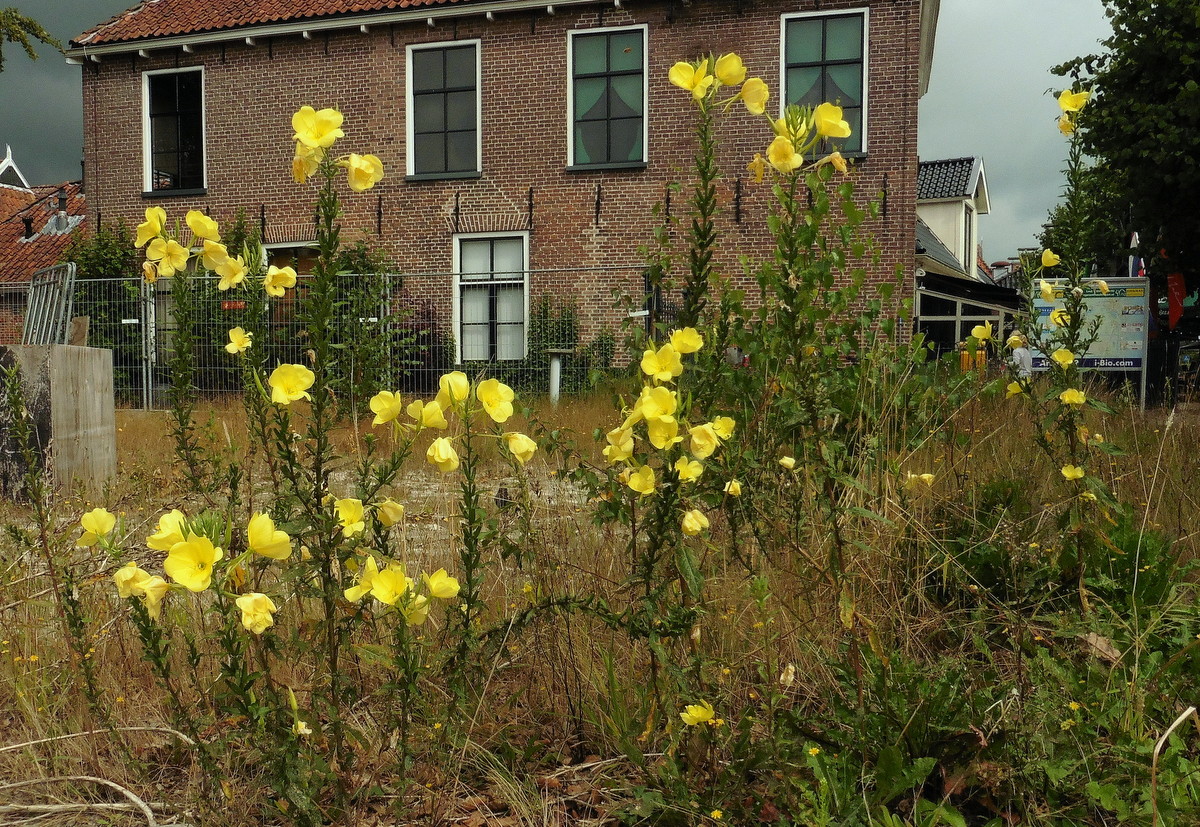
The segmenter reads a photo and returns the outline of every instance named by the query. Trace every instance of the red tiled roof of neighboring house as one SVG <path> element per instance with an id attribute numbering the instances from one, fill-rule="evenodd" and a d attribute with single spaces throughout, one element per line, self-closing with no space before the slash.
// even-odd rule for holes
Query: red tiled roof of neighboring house
<path id="1" fill-rule="evenodd" d="M 32 189 L 33 201 L 0 219 L 0 283 L 27 282 L 35 271 L 58 263 L 64 251 L 77 230 L 84 224 L 86 208 L 80 182 L 67 182 L 56 186 L 39 186 Z M 55 222 L 58 216 L 58 193 L 63 190 L 67 193 L 67 220 L 65 229 L 60 229 Z M 32 236 L 26 237 L 26 218 L 31 219 Z"/>
<path id="2" fill-rule="evenodd" d="M 478 4 L 483 0 L 143 0 L 139 4 L 109 20 L 92 28 L 71 41 L 74 46 L 88 46 L 232 29 L 249 26 L 300 21 L 334 16 L 399 10 Z"/>
<path id="3" fill-rule="evenodd" d="M 33 202 L 36 197 L 33 191 L 25 188 L 0 184 L 0 218 L 6 217 L 12 214 Z"/>

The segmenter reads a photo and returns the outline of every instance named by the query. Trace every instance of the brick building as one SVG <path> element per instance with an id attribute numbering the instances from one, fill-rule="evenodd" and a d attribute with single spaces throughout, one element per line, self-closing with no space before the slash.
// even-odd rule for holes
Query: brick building
<path id="1" fill-rule="evenodd" d="M 226 223 L 243 207 L 277 257 L 293 256 L 312 240 L 313 187 L 291 182 L 291 115 L 301 104 L 342 110 L 346 135 L 334 149 L 377 154 L 387 175 L 373 191 L 346 196 L 343 239 L 360 239 L 383 251 L 405 277 L 406 295 L 434 306 L 453 332 L 461 359 L 523 357 L 531 301 L 546 293 L 577 303 L 585 338 L 620 321 L 613 292 L 642 296 L 643 248 L 664 219 L 658 203 L 678 216 L 684 197 L 667 186 L 689 176 L 695 111 L 687 93 L 668 84 L 668 68 L 676 61 L 735 50 L 771 88 L 770 114 L 788 101 L 840 100 L 855 131 L 842 152 L 855 158 L 859 193 L 885 196 L 885 211 L 869 227 L 883 255 L 874 272 L 881 278 L 913 270 L 917 165 L 917 102 L 927 83 L 939 0 L 447 0 L 150 0 L 72 40 L 68 58 L 82 64 L 88 209 L 93 218 L 137 224 L 148 205 L 163 206 L 172 218 L 197 208 Z M 771 139 L 768 124 L 738 107 L 722 120 L 721 264 L 730 275 L 741 271 L 738 259 L 765 252 L 768 184 L 756 184 L 744 165 Z"/>

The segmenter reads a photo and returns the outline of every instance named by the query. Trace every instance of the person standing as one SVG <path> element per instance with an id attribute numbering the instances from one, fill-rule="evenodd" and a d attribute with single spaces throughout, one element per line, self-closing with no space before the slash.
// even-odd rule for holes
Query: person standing
<path id="1" fill-rule="evenodd" d="M 1029 378 L 1032 374 L 1033 363 L 1032 352 L 1029 347 L 1028 339 L 1019 331 L 1014 331 L 1007 343 L 1013 349 L 1008 361 L 1016 371 L 1018 378 Z"/>

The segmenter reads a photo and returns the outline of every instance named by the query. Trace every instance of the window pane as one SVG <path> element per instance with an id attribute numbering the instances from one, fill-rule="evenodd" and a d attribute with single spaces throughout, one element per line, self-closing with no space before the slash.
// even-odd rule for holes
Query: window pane
<path id="1" fill-rule="evenodd" d="M 642 32 L 632 32 L 612 34 L 609 38 L 609 71 L 641 71 L 643 67 L 642 50 Z"/>
<path id="2" fill-rule="evenodd" d="M 608 116 L 605 95 L 607 88 L 607 82 L 605 78 L 589 78 L 577 80 L 575 84 L 575 95 L 574 108 L 576 120 L 593 120 L 602 119 Z"/>
<path id="3" fill-rule="evenodd" d="M 862 57 L 862 17 L 858 15 L 843 17 L 836 17 L 827 19 L 825 56 L 825 60 L 856 60 Z"/>
<path id="4" fill-rule="evenodd" d="M 572 44 L 574 60 L 574 70 L 575 74 L 603 73 L 606 69 L 606 38 L 602 35 L 591 35 L 589 36 L 577 36 L 573 38 Z"/>
<path id="5" fill-rule="evenodd" d="M 467 361 L 486 361 L 490 359 L 488 343 L 489 327 L 485 325 L 468 325 L 464 324 L 462 328 L 462 360 Z"/>
<path id="6" fill-rule="evenodd" d="M 524 324 L 513 324 L 511 325 L 502 325 L 497 328 L 497 360 L 519 360 L 524 358 Z"/>
<path id="7" fill-rule="evenodd" d="M 791 68 L 787 70 L 787 104 L 816 105 L 823 102 L 820 85 L 821 69 L 817 67 Z"/>
<path id="8" fill-rule="evenodd" d="M 575 163 L 579 164 L 594 163 L 604 163 L 608 162 L 607 149 L 607 121 L 591 121 L 577 124 L 575 131 Z"/>
<path id="9" fill-rule="evenodd" d="M 477 79 L 475 50 L 474 46 L 453 48 L 446 51 L 445 84 L 447 88 L 475 88 Z"/>
<path id="10" fill-rule="evenodd" d="M 642 118 L 629 118 L 612 121 L 610 127 L 610 162 L 642 160 L 641 148 Z"/>
<path id="11" fill-rule="evenodd" d="M 834 65 L 828 68 L 828 84 L 825 91 L 830 103 L 839 101 L 841 106 L 861 104 L 862 100 L 862 73 L 860 64 Z"/>
<path id="12" fill-rule="evenodd" d="M 460 272 L 463 278 L 486 278 L 490 276 L 491 270 L 491 240 L 462 240 L 460 244 Z"/>
<path id="13" fill-rule="evenodd" d="M 944 298 L 923 293 L 918 293 L 919 299 L 919 308 L 918 315 L 923 316 L 952 316 L 956 315 L 956 303 Z"/>
<path id="14" fill-rule="evenodd" d="M 414 133 L 435 132 L 442 132 L 445 128 L 443 94 L 422 94 L 414 96 L 413 105 Z"/>
<path id="15" fill-rule="evenodd" d="M 437 49 L 426 49 L 412 51 L 412 76 L 411 80 L 413 91 L 421 91 L 440 90 L 444 88 L 443 59 L 443 50 Z"/>
<path id="16" fill-rule="evenodd" d="M 444 139 L 442 132 L 428 135 L 414 134 L 414 173 L 431 173 L 442 172 L 446 171 L 445 162 Z"/>
<path id="17" fill-rule="evenodd" d="M 462 290 L 462 298 L 461 315 L 464 325 L 484 323 L 489 322 L 489 287 L 469 287 Z"/>
<path id="18" fill-rule="evenodd" d="M 150 115 L 176 112 L 177 107 L 175 75 L 158 75 L 148 77 L 150 108 Z"/>
<path id="19" fill-rule="evenodd" d="M 843 109 L 843 117 L 847 122 L 851 129 L 851 136 L 838 144 L 849 151 L 861 151 L 862 147 L 862 113 L 861 108 Z"/>
<path id="20" fill-rule="evenodd" d="M 468 131 L 447 133 L 445 140 L 446 144 L 446 170 L 453 172 L 465 172 L 478 170 L 478 160 L 476 131 Z"/>
<path id="21" fill-rule="evenodd" d="M 811 62 L 819 62 L 822 58 L 821 46 L 822 34 L 822 21 L 818 19 L 788 20 L 786 31 L 786 42 L 785 55 L 787 64 Z"/>
<path id="22" fill-rule="evenodd" d="M 446 95 L 446 128 L 452 130 L 473 130 L 477 127 L 476 110 L 476 93 L 472 91 L 451 92 Z"/>
<path id="23" fill-rule="evenodd" d="M 610 117 L 624 117 L 643 114 L 642 104 L 643 82 L 642 75 L 617 76 L 612 78 L 609 111 Z"/>
<path id="24" fill-rule="evenodd" d="M 154 153 L 173 152 L 179 150 L 178 139 L 179 119 L 173 115 L 160 115 L 152 118 L 152 149 Z"/>
<path id="25" fill-rule="evenodd" d="M 523 276 L 524 264 L 524 240 L 520 238 L 506 238 L 494 240 L 493 257 L 493 262 L 495 278 L 518 278 Z"/>
<path id="26" fill-rule="evenodd" d="M 179 110 L 184 111 L 200 111 L 202 103 L 202 77 L 200 72 L 196 71 L 180 72 L 176 77 L 178 78 L 178 90 Z"/>

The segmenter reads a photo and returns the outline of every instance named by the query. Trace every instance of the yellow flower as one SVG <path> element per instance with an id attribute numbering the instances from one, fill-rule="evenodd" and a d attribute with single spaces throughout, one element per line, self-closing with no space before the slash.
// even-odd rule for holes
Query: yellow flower
<path id="1" fill-rule="evenodd" d="M 712 425 L 713 429 L 716 434 L 722 441 L 727 440 L 731 437 L 736 427 L 736 422 L 732 417 L 726 416 L 720 416 L 713 420 Z"/>
<path id="2" fill-rule="evenodd" d="M 500 424 L 506 422 L 513 414 L 512 400 L 516 397 L 513 391 L 509 386 L 492 377 L 477 384 L 476 397 L 492 420 Z"/>
<path id="3" fill-rule="evenodd" d="M 815 746 L 808 749 L 808 755 L 815 757 L 821 753 L 821 749 Z"/>
<path id="4" fill-rule="evenodd" d="M 1063 404 L 1080 406 L 1084 404 L 1086 400 L 1085 394 L 1081 391 L 1077 389 L 1066 389 L 1059 396 L 1060 400 Z"/>
<path id="5" fill-rule="evenodd" d="M 704 339 L 694 328 L 687 327 L 671 331 L 669 335 L 670 344 L 679 354 L 688 354 L 697 352 L 703 347 Z"/>
<path id="6" fill-rule="evenodd" d="M 630 474 L 627 481 L 627 485 L 634 491 L 643 496 L 651 494 L 654 490 L 656 484 L 654 471 L 649 465 L 638 468 Z"/>
<path id="7" fill-rule="evenodd" d="M 373 556 L 369 555 L 360 571 L 357 584 L 344 590 L 344 597 L 351 602 L 357 602 L 374 588 L 374 582 L 379 573 L 376 562 Z"/>
<path id="8" fill-rule="evenodd" d="M 645 350 L 640 365 L 643 372 L 653 380 L 659 382 L 669 382 L 682 373 L 683 367 L 680 355 L 672 345 L 669 343 L 664 345 L 656 352 L 653 348 Z"/>
<path id="9" fill-rule="evenodd" d="M 1052 267 L 1056 266 L 1061 262 L 1061 258 L 1051 250 L 1047 248 L 1042 252 L 1041 261 L 1043 267 Z"/>
<path id="10" fill-rule="evenodd" d="M 796 669 L 795 664 L 789 662 L 782 671 L 778 679 L 780 686 L 785 689 L 790 688 L 795 683 Z"/>
<path id="11" fill-rule="evenodd" d="M 294 287 L 297 280 L 297 273 L 291 266 L 279 267 L 271 264 L 263 280 L 263 285 L 266 293 L 271 296 L 282 297 L 285 293 L 285 289 Z"/>
<path id="12" fill-rule="evenodd" d="M 788 470 L 794 470 L 796 463 L 795 457 L 785 456 L 778 460 L 779 464 L 784 468 Z"/>
<path id="13" fill-rule="evenodd" d="M 229 257 L 227 247 L 218 241 L 205 239 L 203 243 L 200 255 L 201 264 L 205 269 L 216 272 L 221 265 L 226 262 Z"/>
<path id="14" fill-rule="evenodd" d="M 241 326 L 232 328 L 228 332 L 229 341 L 225 346 L 226 351 L 231 354 L 239 354 L 244 352 L 251 347 L 252 341 L 252 335 L 246 332 Z"/>
<path id="15" fill-rule="evenodd" d="M 147 249 L 147 258 L 155 263 L 159 276 L 167 278 L 173 276 L 175 272 L 185 270 L 188 259 L 188 251 L 174 240 L 170 240 L 159 237 L 152 240 Z"/>
<path id="16" fill-rule="evenodd" d="M 165 573 L 178 583 L 194 592 L 204 591 L 210 585 L 214 563 L 222 559 L 223 555 L 222 549 L 216 546 L 206 537 L 189 534 L 186 541 L 176 543 L 171 548 L 163 565 Z"/>
<path id="17" fill-rule="evenodd" d="M 796 152 L 792 141 L 789 137 L 782 135 L 777 135 L 767 149 L 767 160 L 775 169 L 783 173 L 788 173 L 794 171 L 802 165 L 804 159 Z"/>
<path id="18" fill-rule="evenodd" d="M 923 485 L 927 488 L 931 487 L 935 480 L 935 475 L 931 473 L 914 474 L 909 471 L 906 476 L 905 485 L 905 489 L 913 490 Z"/>
<path id="19" fill-rule="evenodd" d="M 731 53 L 720 56 L 716 61 L 714 69 L 717 78 L 723 86 L 735 86 L 742 83 L 746 76 L 746 69 L 740 56 L 735 53 Z"/>
<path id="20" fill-rule="evenodd" d="M 983 324 L 974 326 L 971 331 L 971 336 L 981 342 L 987 341 L 992 338 L 993 330 L 992 326 L 990 322 L 984 322 Z"/>
<path id="21" fill-rule="evenodd" d="M 658 449 L 664 449 L 678 442 L 682 441 L 682 437 L 678 435 L 679 429 L 678 421 L 673 416 L 665 416 L 656 418 L 647 422 L 647 435 L 650 442 Z"/>
<path id="22" fill-rule="evenodd" d="M 710 524 L 708 518 L 700 511 L 696 509 L 692 509 L 684 514 L 681 521 L 681 529 L 684 534 L 690 536 L 694 536 L 699 534 L 708 528 Z"/>
<path id="23" fill-rule="evenodd" d="M 215 242 L 219 241 L 219 232 L 217 222 L 198 210 L 191 210 L 186 214 L 185 221 L 187 225 L 192 232 L 194 237 L 193 245 L 200 240 L 210 240 Z"/>
<path id="24" fill-rule="evenodd" d="M 297 183 L 303 183 L 316 172 L 324 155 L 324 149 L 317 147 L 310 147 L 297 141 L 292 164 L 293 180 Z"/>
<path id="25" fill-rule="evenodd" d="M 1024 387 L 1018 382 L 1012 382 L 1007 385 L 1006 399 L 1014 396 L 1024 394 L 1026 391 Z"/>
<path id="26" fill-rule="evenodd" d="M 1076 357 L 1070 350 L 1063 348 L 1057 348 L 1051 355 L 1051 359 L 1060 366 L 1064 370 L 1075 362 Z"/>
<path id="27" fill-rule="evenodd" d="M 715 809 L 710 812 L 710 817 L 717 821 L 722 820 L 723 816 L 723 811 L 720 809 Z"/>
<path id="28" fill-rule="evenodd" d="M 750 113 L 756 115 L 763 115 L 770 95 L 768 85 L 759 78 L 755 77 L 746 80 L 742 86 L 739 96 Z"/>
<path id="29" fill-rule="evenodd" d="M 422 577 L 430 596 L 439 599 L 448 600 L 457 596 L 460 590 L 459 582 L 442 568 L 431 574 L 423 574 Z"/>
<path id="30" fill-rule="evenodd" d="M 1103 295 L 1108 295 L 1110 289 L 1106 281 L 1101 278 L 1090 283 Z"/>
<path id="31" fill-rule="evenodd" d="M 311 370 L 301 364 L 283 364 L 275 368 L 269 378 L 268 383 L 272 390 L 271 399 L 274 403 L 286 405 L 303 398 L 311 400 L 311 396 L 307 391 L 312 385 L 315 380 L 315 376 Z"/>
<path id="32" fill-rule="evenodd" d="M 1070 465 L 1064 465 L 1061 469 L 1061 474 L 1065 479 L 1073 481 L 1083 478 L 1085 474 L 1084 469 L 1078 466 Z"/>
<path id="33" fill-rule="evenodd" d="M 150 207 L 145 210 L 145 222 L 138 225 L 135 247 L 140 248 L 156 237 L 161 236 L 164 230 L 166 222 L 166 214 L 164 209 L 160 207 Z"/>
<path id="34" fill-rule="evenodd" d="M 388 605 L 395 605 L 400 598 L 407 594 L 411 594 L 414 587 L 412 579 L 406 576 L 402 570 L 390 566 L 386 569 L 378 572 L 372 580 L 371 594 L 377 600 Z"/>
<path id="35" fill-rule="evenodd" d="M 425 595 L 416 595 L 402 607 L 402 613 L 405 619 L 406 624 L 410 626 L 418 626 L 424 623 L 427 617 L 431 603 Z"/>
<path id="36" fill-rule="evenodd" d="M 413 419 L 419 428 L 428 428 L 445 429 L 449 426 L 441 406 L 436 400 L 425 404 L 419 400 L 415 400 L 408 405 L 406 410 L 409 417 Z"/>
<path id="37" fill-rule="evenodd" d="M 403 504 L 397 502 L 390 498 L 387 498 L 377 504 L 376 509 L 377 516 L 385 527 L 390 527 L 401 521 L 404 517 L 405 511 Z"/>
<path id="38" fill-rule="evenodd" d="M 369 400 L 369 408 L 375 415 L 372 424 L 376 426 L 395 420 L 399 416 L 402 409 L 402 400 L 400 394 L 390 391 L 381 391 Z"/>
<path id="39" fill-rule="evenodd" d="M 1091 93 L 1087 91 L 1073 92 L 1069 90 L 1064 90 L 1059 94 L 1058 103 L 1063 113 L 1079 112 L 1089 99 Z"/>
<path id="40" fill-rule="evenodd" d="M 686 457 L 680 457 L 675 462 L 674 467 L 681 482 L 690 482 L 699 478 L 703 474 L 704 466 L 699 462 L 694 460 L 690 460 Z"/>
<path id="41" fill-rule="evenodd" d="M 335 509 L 344 537 L 348 538 L 365 529 L 364 512 L 363 503 L 358 498 L 345 498 L 337 500 L 334 504 Z"/>
<path id="42" fill-rule="evenodd" d="M 644 387 L 634 407 L 633 411 L 622 427 L 627 427 L 643 419 L 650 421 L 663 417 L 670 417 L 675 413 L 678 403 L 677 395 L 674 390 L 662 386 L 657 387 Z"/>
<path id="43" fill-rule="evenodd" d="M 1044 279 L 1039 281 L 1039 289 L 1041 298 L 1047 302 L 1053 302 L 1055 295 L 1053 285 Z"/>
<path id="44" fill-rule="evenodd" d="M 689 432 L 691 439 L 689 447 L 690 453 L 700 459 L 705 459 L 711 456 L 720 445 L 720 438 L 713 423 L 706 423 L 701 425 L 690 427 Z"/>
<path id="45" fill-rule="evenodd" d="M 135 562 L 131 562 L 114 573 L 113 578 L 120 598 L 127 598 L 141 593 L 141 589 L 151 576 L 139 567 Z"/>
<path id="46" fill-rule="evenodd" d="M 292 116 L 292 125 L 295 132 L 293 139 L 308 147 L 327 149 L 339 138 L 344 137 L 344 132 L 340 129 L 344 118 L 340 112 L 327 108 L 316 112 L 311 106 L 303 106 Z"/>
<path id="47" fill-rule="evenodd" d="M 1069 114 L 1063 113 L 1058 119 L 1056 123 L 1061 134 L 1068 136 L 1074 133 L 1076 129 L 1076 125 L 1073 118 Z"/>
<path id="48" fill-rule="evenodd" d="M 240 595 L 235 602 L 237 606 L 242 612 L 242 624 L 247 630 L 256 635 L 260 635 L 273 624 L 273 615 L 277 610 L 276 604 L 266 595 L 257 592 Z"/>
<path id="49" fill-rule="evenodd" d="M 434 440 L 428 448 L 426 456 L 428 462 L 437 466 L 442 473 L 451 473 L 459 467 L 459 458 L 449 438 L 441 437 Z"/>
<path id="50" fill-rule="evenodd" d="M 384 177 L 383 168 L 380 158 L 371 154 L 360 155 L 351 153 L 345 159 L 338 161 L 338 165 L 347 169 L 347 182 L 351 189 L 357 192 L 362 192 L 371 188 Z"/>
<path id="51" fill-rule="evenodd" d="M 537 450 L 537 443 L 526 435 L 516 432 L 506 432 L 502 437 L 508 449 L 521 464 L 527 463 Z"/>
<path id="52" fill-rule="evenodd" d="M 146 282 L 152 284 L 156 282 L 158 278 L 158 272 L 156 267 L 153 262 L 147 260 L 142 262 L 143 275 Z"/>
<path id="53" fill-rule="evenodd" d="M 239 255 L 235 257 L 227 257 L 216 266 L 215 271 L 220 278 L 217 286 L 218 290 L 225 291 L 243 283 L 248 273 L 248 269 L 242 257 Z"/>
<path id="54" fill-rule="evenodd" d="M 293 733 L 298 737 L 306 737 L 312 734 L 312 729 L 307 723 L 302 720 L 296 720 L 293 725 L 292 728 Z"/>
<path id="55" fill-rule="evenodd" d="M 626 460 L 631 457 L 634 446 L 633 433 L 631 428 L 616 428 L 606 434 L 606 439 L 609 444 L 603 449 L 603 454 L 610 463 L 614 463 Z"/>
<path id="56" fill-rule="evenodd" d="M 847 121 L 842 118 L 843 111 L 841 107 L 826 102 L 819 105 L 813 113 L 815 127 L 818 134 L 824 137 L 837 138 L 848 138 L 851 134 L 851 129 Z"/>
<path id="57" fill-rule="evenodd" d="M 694 100 L 699 101 L 704 97 L 714 82 L 715 78 L 707 73 L 708 60 L 704 59 L 695 65 L 685 62 L 678 62 L 669 70 L 669 80 L 673 85 L 692 92 Z"/>
<path id="58" fill-rule="evenodd" d="M 691 704 L 686 706 L 683 712 L 680 713 L 680 717 L 686 725 L 693 726 L 708 722 L 714 718 L 715 712 L 713 708 L 709 702 L 703 700 L 696 704 Z"/>
<path id="59" fill-rule="evenodd" d="M 725 484 L 723 491 L 731 496 L 737 497 L 740 496 L 742 492 L 742 488 L 739 480 L 733 479 Z"/>
<path id="60" fill-rule="evenodd" d="M 756 152 L 752 160 L 747 164 L 747 169 L 753 173 L 755 178 L 756 183 L 761 183 L 765 173 L 766 163 L 761 154 Z"/>
<path id="61" fill-rule="evenodd" d="M 285 532 L 276 528 L 274 522 L 268 514 L 259 512 L 254 514 L 248 522 L 247 532 L 248 546 L 249 550 L 255 553 L 274 560 L 281 560 L 286 559 L 290 556 L 292 549 L 290 536 Z"/>
<path id="62" fill-rule="evenodd" d="M 848 173 L 848 164 L 845 158 L 838 151 L 834 151 L 824 158 L 821 163 L 831 163 L 837 171 L 843 174 Z"/>
<path id="63" fill-rule="evenodd" d="M 150 577 L 139 585 L 142 598 L 149 617 L 156 620 L 160 617 L 162 600 L 170 589 L 169 584 L 161 577 L 156 575 Z"/>
<path id="64" fill-rule="evenodd" d="M 464 402 L 469 398 L 470 390 L 470 383 L 466 374 L 461 371 L 455 371 L 442 375 L 439 379 L 439 391 L 435 399 L 444 412 Z"/>
<path id="65" fill-rule="evenodd" d="M 1050 319 L 1055 326 L 1062 327 L 1066 327 L 1070 325 L 1071 321 L 1071 315 L 1064 309 L 1060 308 L 1053 311 L 1050 315 Z"/>
<path id="66" fill-rule="evenodd" d="M 1069 709 L 1073 711 L 1077 711 L 1081 709 L 1083 705 L 1078 702 L 1073 701 L 1068 704 Z"/>
<path id="67" fill-rule="evenodd" d="M 158 523 L 158 531 L 146 539 L 146 543 L 149 548 L 161 551 L 169 551 L 174 544 L 185 541 L 186 519 L 183 513 L 177 509 L 173 510 L 161 516 Z"/>
<path id="68" fill-rule="evenodd" d="M 80 522 L 84 532 L 75 545 L 85 547 L 96 544 L 102 536 L 108 535 L 116 526 L 116 517 L 104 508 L 96 508 L 82 515 Z"/>

